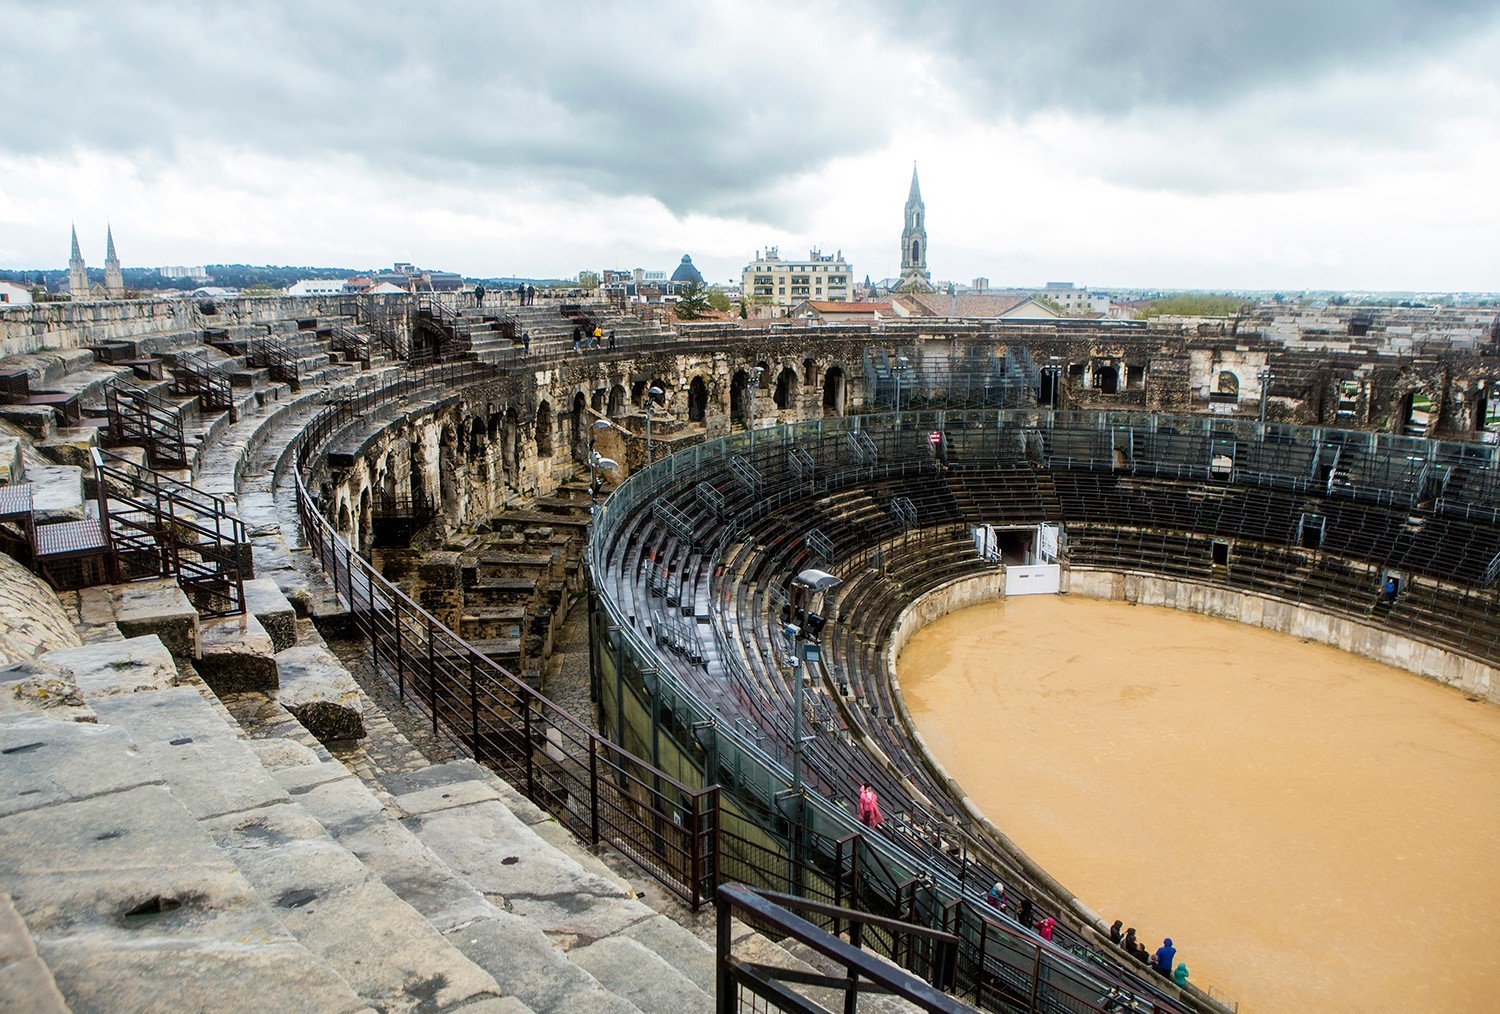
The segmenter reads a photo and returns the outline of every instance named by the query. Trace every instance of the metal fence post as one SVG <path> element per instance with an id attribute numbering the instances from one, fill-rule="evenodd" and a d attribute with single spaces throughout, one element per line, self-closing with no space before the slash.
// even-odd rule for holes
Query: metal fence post
<path id="1" fill-rule="evenodd" d="M 589 793 L 590 809 L 590 845 L 597 845 L 600 839 L 599 832 L 600 814 L 599 816 L 598 740 L 591 737 L 589 741 L 589 773 L 590 789 Z"/>
<path id="2" fill-rule="evenodd" d="M 469 655 L 469 703 L 471 723 L 471 748 L 476 760 L 480 759 L 478 710 L 477 697 L 477 651 L 471 651 Z"/>
<path id="3" fill-rule="evenodd" d="M 438 733 L 438 704 L 435 659 L 435 636 L 432 617 L 428 616 L 427 621 L 427 635 L 428 677 L 431 715 L 432 723 L 432 734 L 436 737 Z"/>

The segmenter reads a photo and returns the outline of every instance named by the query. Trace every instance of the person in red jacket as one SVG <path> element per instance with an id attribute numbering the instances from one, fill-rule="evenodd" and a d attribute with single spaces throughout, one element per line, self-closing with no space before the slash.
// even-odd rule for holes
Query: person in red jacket
<path id="1" fill-rule="evenodd" d="M 1053 932 L 1055 925 L 1055 920 L 1052 916 L 1047 916 L 1035 925 L 1038 932 L 1044 940 L 1051 941 L 1053 936 Z"/>
<path id="2" fill-rule="evenodd" d="M 884 819 L 880 812 L 878 798 L 874 789 L 866 784 L 861 784 L 859 793 L 858 816 L 859 820 L 867 826 L 873 828 L 878 826 Z"/>

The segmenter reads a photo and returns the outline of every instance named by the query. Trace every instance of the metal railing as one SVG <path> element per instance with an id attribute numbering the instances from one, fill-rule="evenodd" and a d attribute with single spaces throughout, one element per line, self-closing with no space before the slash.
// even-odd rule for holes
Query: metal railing
<path id="1" fill-rule="evenodd" d="M 494 370 L 471 363 L 454 363 L 404 374 L 395 380 L 325 407 L 304 429 L 294 445 L 293 467 L 298 513 L 306 543 L 347 605 L 353 622 L 369 640 L 372 663 L 392 681 L 401 699 L 426 711 L 434 734 L 451 739 L 477 760 L 492 768 L 586 843 L 608 843 L 694 908 L 708 898 L 716 879 L 718 788 L 693 788 L 605 738 L 468 643 L 397 588 L 348 545 L 321 512 L 305 478 L 316 457 L 335 434 L 402 398 L 433 390 L 449 390 L 493 376 Z"/>
<path id="2" fill-rule="evenodd" d="M 822 1012 L 827 1009 L 785 984 L 834 991 L 844 1012 L 855 1012 L 861 993 L 897 996 L 925 1011 L 958 1013 L 972 1009 L 942 991 L 954 983 L 960 941 L 957 935 L 775 892 L 753 890 L 741 884 L 723 884 L 716 893 L 716 1009 L 723 1014 L 743 1009 L 764 1010 L 767 1003 L 774 1009 L 797 1012 Z M 790 938 L 808 947 L 837 968 L 839 975 L 775 966 L 734 956 L 733 921 L 737 918 L 778 939 Z M 914 941 L 932 967 L 934 984 L 896 968 L 860 948 L 865 930 L 875 929 Z M 810 922 L 797 912 L 810 914 L 848 926 L 848 942 Z"/>

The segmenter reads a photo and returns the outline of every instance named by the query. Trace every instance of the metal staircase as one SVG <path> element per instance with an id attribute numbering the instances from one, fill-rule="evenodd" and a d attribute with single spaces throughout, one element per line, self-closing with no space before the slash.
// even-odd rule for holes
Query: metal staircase
<path id="1" fill-rule="evenodd" d="M 189 462 L 182 420 L 176 407 L 146 390 L 113 385 L 105 389 L 109 434 L 112 445 L 136 445 L 145 448 L 148 462 L 155 468 L 188 468 Z"/>
<path id="2" fill-rule="evenodd" d="M 174 394 L 198 397 L 200 409 L 206 412 L 229 411 L 231 422 L 237 421 L 237 412 L 234 402 L 232 382 L 228 373 L 208 360 L 206 353 L 200 349 L 179 354 L 173 366 L 173 380 L 171 389 Z"/>
<path id="3" fill-rule="evenodd" d="M 173 577 L 202 616 L 210 617 L 241 614 L 245 611 L 243 583 L 249 549 L 243 523 L 231 514 L 225 501 L 151 469 L 141 467 L 109 451 L 93 451 L 101 518 L 111 547 L 115 582 L 157 577 Z"/>

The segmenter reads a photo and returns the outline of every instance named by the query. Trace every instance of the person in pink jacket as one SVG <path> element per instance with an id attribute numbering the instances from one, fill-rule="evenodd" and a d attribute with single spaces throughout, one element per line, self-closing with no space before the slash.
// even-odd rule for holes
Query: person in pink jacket
<path id="1" fill-rule="evenodd" d="M 1051 941 L 1055 924 L 1055 918 L 1048 916 L 1036 924 L 1037 931 L 1044 940 Z"/>
<path id="2" fill-rule="evenodd" d="M 865 784 L 861 784 L 859 792 L 859 800 L 857 813 L 859 820 L 867 826 L 873 828 L 883 822 L 883 817 L 880 812 L 877 794 L 873 788 Z"/>

